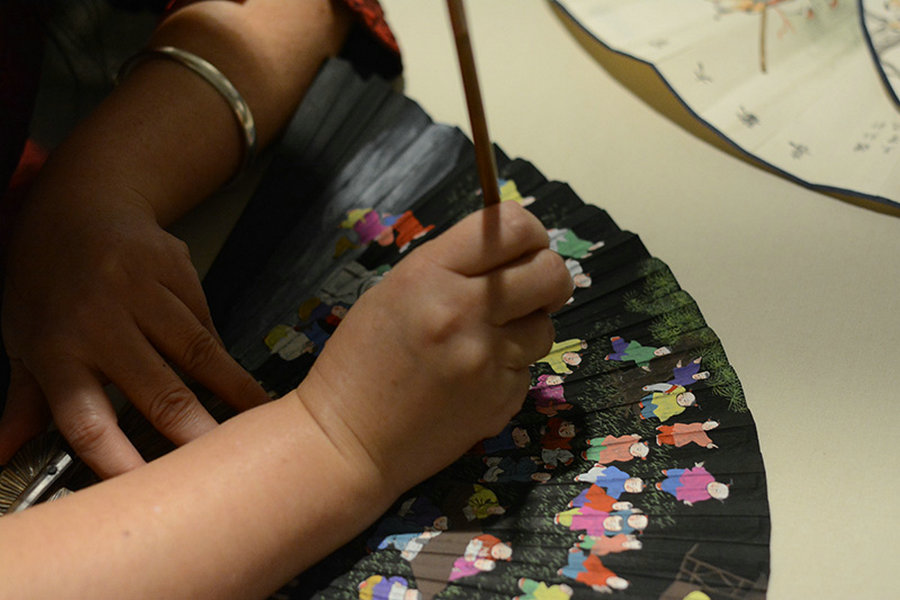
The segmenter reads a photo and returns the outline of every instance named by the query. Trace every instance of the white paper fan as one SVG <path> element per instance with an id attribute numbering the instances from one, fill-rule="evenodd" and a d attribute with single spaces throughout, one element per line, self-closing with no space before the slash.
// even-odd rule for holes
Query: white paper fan
<path id="1" fill-rule="evenodd" d="M 816 189 L 845 193 L 895 205 L 900 204 L 900 171 L 894 168 L 900 155 L 900 115 L 885 89 L 866 43 L 857 2 L 846 0 L 557 0 L 557 4 L 592 36 L 611 49 L 649 64 L 696 117 L 735 146 L 786 176 Z M 900 51 L 890 57 L 900 66 Z"/>
<path id="2" fill-rule="evenodd" d="M 860 0 L 862 8 L 863 24 L 863 29 L 875 60 L 884 81 L 893 100 L 900 106 L 900 3 L 896 0 Z"/>

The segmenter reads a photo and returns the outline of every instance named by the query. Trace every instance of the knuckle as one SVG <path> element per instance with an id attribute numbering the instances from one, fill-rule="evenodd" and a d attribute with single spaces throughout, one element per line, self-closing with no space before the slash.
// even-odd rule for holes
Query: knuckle
<path id="1" fill-rule="evenodd" d="M 438 346 L 445 345 L 464 328 L 464 312 L 457 306 L 448 302 L 438 302 L 430 307 L 428 317 L 423 324 L 423 334 L 426 344 Z"/>
<path id="2" fill-rule="evenodd" d="M 507 210 L 504 216 L 504 225 L 509 232 L 512 239 L 519 240 L 530 245 L 549 246 L 549 240 L 545 229 L 537 218 L 526 210 L 519 207 L 519 210 Z M 514 203 L 503 203 L 506 204 L 516 204 Z"/>
<path id="3" fill-rule="evenodd" d="M 180 357 L 179 366 L 189 373 L 194 373 L 213 363 L 215 359 L 219 356 L 220 350 L 218 343 L 206 329 L 198 327 L 189 337 L 183 347 Z"/>
<path id="4" fill-rule="evenodd" d="M 178 383 L 162 389 L 152 396 L 146 407 L 146 415 L 149 421 L 159 430 L 165 432 L 171 432 L 178 431 L 194 419 L 195 399 L 192 393 L 179 382 Z"/>
<path id="5" fill-rule="evenodd" d="M 572 277 L 565 263 L 564 258 L 557 253 L 548 249 L 539 252 L 536 258 L 536 264 L 538 269 L 542 275 L 542 279 L 548 290 L 553 292 L 553 297 L 562 301 L 568 299 L 574 289 L 574 285 Z"/>
<path id="6" fill-rule="evenodd" d="M 65 437 L 78 454 L 89 454 L 102 448 L 110 432 L 115 425 L 112 421 L 105 419 L 99 414 L 92 412 L 84 412 L 75 419 L 68 422 L 63 432 Z"/>

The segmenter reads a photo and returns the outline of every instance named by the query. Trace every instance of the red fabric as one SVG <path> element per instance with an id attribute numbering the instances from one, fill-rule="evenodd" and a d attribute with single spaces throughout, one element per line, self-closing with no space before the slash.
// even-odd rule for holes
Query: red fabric
<path id="1" fill-rule="evenodd" d="M 364 24 L 369 31 L 383 44 L 389 49 L 399 55 L 400 52 L 399 47 L 387 22 L 382 8 L 377 0 L 343 0 L 346 5 L 351 9 Z"/>

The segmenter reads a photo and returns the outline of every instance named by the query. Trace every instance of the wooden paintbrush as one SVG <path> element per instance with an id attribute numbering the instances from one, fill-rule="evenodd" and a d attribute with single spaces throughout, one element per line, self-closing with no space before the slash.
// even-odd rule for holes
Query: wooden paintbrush
<path id="1" fill-rule="evenodd" d="M 488 130 L 465 12 L 462 0 L 447 0 L 447 5 L 456 44 L 465 95 L 476 155 L 476 162 L 481 184 L 485 207 L 500 202 L 496 161 Z"/>

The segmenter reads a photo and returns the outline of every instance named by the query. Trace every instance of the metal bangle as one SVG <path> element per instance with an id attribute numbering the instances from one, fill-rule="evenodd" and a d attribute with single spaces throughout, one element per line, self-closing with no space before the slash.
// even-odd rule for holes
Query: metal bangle
<path id="1" fill-rule="evenodd" d="M 153 58 L 165 58 L 176 62 L 188 68 L 209 83 L 227 102 L 234 114 L 244 141 L 243 159 L 240 168 L 231 181 L 236 180 L 252 162 L 256 153 L 257 137 L 254 119 L 247 103 L 235 87 L 222 72 L 209 62 L 190 52 L 171 46 L 161 46 L 143 50 L 130 58 L 122 65 L 116 78 L 117 83 L 121 81 L 139 64 Z"/>

